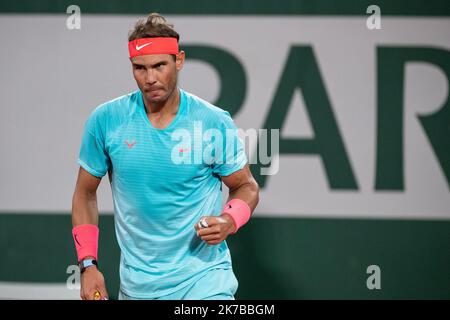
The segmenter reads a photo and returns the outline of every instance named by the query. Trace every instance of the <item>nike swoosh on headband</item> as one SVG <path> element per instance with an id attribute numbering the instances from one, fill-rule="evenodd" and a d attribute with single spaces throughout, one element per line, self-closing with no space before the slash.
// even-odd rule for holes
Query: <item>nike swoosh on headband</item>
<path id="1" fill-rule="evenodd" d="M 144 44 L 140 46 L 136 45 L 136 50 L 138 51 L 144 47 L 153 43 L 151 42 Z"/>

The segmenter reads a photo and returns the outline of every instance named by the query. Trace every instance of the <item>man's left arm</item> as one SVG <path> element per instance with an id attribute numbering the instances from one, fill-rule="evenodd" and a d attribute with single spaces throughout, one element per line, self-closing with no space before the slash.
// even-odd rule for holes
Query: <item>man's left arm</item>
<path id="1" fill-rule="evenodd" d="M 242 169 L 227 176 L 222 176 L 221 179 L 229 189 L 229 197 L 221 215 L 217 217 L 211 216 L 203 217 L 195 226 L 198 236 L 207 243 L 212 245 L 217 244 L 226 239 L 228 235 L 236 233 L 239 228 L 248 221 L 252 213 L 258 204 L 259 198 L 259 188 L 257 182 L 253 177 L 247 163 Z"/>
<path id="2" fill-rule="evenodd" d="M 252 175 L 250 170 L 248 164 L 243 167 L 243 169 L 239 170 L 234 173 L 230 175 L 225 177 L 221 177 L 222 180 L 229 189 L 229 193 L 228 202 L 234 199 L 239 199 L 245 202 L 250 208 L 252 213 L 257 205 L 259 201 L 259 187 L 256 181 Z"/>

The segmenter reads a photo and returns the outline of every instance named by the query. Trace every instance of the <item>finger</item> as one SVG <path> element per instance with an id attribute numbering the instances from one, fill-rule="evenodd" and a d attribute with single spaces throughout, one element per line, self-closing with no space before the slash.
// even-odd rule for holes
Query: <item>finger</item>
<path id="1" fill-rule="evenodd" d="M 201 229 L 197 231 L 197 235 L 200 237 L 212 234 L 220 233 L 220 227 L 218 226 L 212 226 L 214 227 L 204 228 L 206 229 Z"/>
<path id="2" fill-rule="evenodd" d="M 210 235 L 203 236 L 200 238 L 204 241 L 206 241 L 219 240 L 221 238 L 220 235 L 221 234 L 212 234 Z"/>
<path id="3" fill-rule="evenodd" d="M 102 295 L 101 295 L 100 291 L 96 290 L 95 290 L 93 294 L 93 300 L 100 300 Z"/>
<path id="4" fill-rule="evenodd" d="M 101 295 L 98 290 L 92 289 L 88 290 L 86 290 L 84 294 L 84 300 L 100 300 Z"/>
<path id="5" fill-rule="evenodd" d="M 82 300 L 89 300 L 89 298 L 87 294 L 86 293 L 87 291 L 85 290 L 81 290 L 80 295 Z"/>
<path id="6" fill-rule="evenodd" d="M 207 228 L 210 226 L 210 217 L 202 216 L 199 220 L 194 226 L 194 227 L 197 231 L 202 229 Z"/>
<path id="7" fill-rule="evenodd" d="M 218 240 L 204 241 L 209 245 L 216 245 L 222 242 L 223 240 L 220 239 Z"/>
<path id="8" fill-rule="evenodd" d="M 227 223 L 227 220 L 221 216 L 212 216 L 207 218 L 210 218 L 207 221 L 210 227 L 221 224 Z"/>
<path id="9" fill-rule="evenodd" d="M 197 236 L 200 237 L 208 235 L 215 233 L 212 229 L 213 228 L 207 228 L 205 229 L 201 229 L 197 231 Z"/>
<path id="10" fill-rule="evenodd" d="M 100 287 L 98 290 L 100 294 L 100 299 L 98 300 L 109 300 L 109 297 L 106 289 L 103 285 L 103 287 Z"/>

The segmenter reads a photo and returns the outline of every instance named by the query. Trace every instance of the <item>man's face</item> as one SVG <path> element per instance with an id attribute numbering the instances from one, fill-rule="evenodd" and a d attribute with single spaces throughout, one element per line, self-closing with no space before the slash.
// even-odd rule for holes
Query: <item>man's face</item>
<path id="1" fill-rule="evenodd" d="M 185 53 L 182 51 L 176 55 L 176 62 L 170 54 L 161 54 L 137 56 L 131 59 L 134 77 L 142 93 L 148 102 L 153 103 L 161 103 L 166 101 L 175 88 L 177 83 L 177 72 L 183 68 Z"/>

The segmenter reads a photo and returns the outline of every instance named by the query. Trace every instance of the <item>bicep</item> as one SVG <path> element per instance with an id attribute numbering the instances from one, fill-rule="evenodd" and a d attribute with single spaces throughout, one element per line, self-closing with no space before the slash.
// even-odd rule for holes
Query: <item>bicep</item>
<path id="1" fill-rule="evenodd" d="M 82 167 L 80 166 L 77 179 L 76 188 L 76 192 L 90 193 L 94 193 L 96 192 L 101 181 L 101 178 L 95 176 L 91 174 Z"/>
<path id="2" fill-rule="evenodd" d="M 249 166 L 247 163 L 242 169 L 238 170 L 231 174 L 227 176 L 221 176 L 222 180 L 229 189 L 232 190 L 236 189 L 245 184 L 253 184 L 255 181 L 253 177 L 249 168 Z"/>

